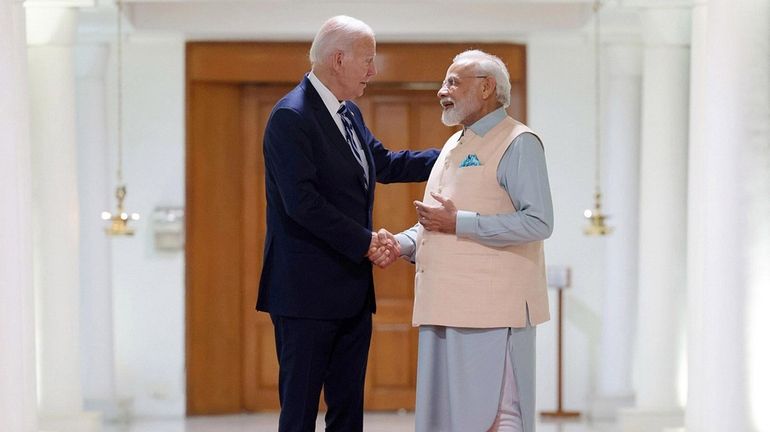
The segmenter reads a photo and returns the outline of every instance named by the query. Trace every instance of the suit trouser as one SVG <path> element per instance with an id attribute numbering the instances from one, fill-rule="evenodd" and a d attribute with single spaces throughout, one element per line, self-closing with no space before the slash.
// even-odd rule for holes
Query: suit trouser
<path id="1" fill-rule="evenodd" d="M 364 382 L 372 328 L 371 312 L 367 309 L 352 318 L 332 320 L 305 319 L 271 315 L 274 326 L 279 367 L 279 396 L 281 407 L 279 422 L 279 432 L 314 432 L 321 389 L 324 388 L 324 397 L 327 407 L 326 420 L 326 432 L 342 431 L 349 432 L 363 431 Z"/>

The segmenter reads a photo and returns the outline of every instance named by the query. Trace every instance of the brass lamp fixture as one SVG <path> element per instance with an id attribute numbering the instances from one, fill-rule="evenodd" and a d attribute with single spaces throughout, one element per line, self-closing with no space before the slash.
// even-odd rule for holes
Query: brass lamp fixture
<path id="1" fill-rule="evenodd" d="M 601 5 L 600 0 L 596 0 L 593 7 L 594 11 L 594 41 L 595 47 L 594 51 L 595 63 L 595 131 L 596 139 L 594 208 L 584 210 L 584 217 L 588 220 L 589 224 L 583 230 L 584 234 L 590 236 L 602 236 L 610 234 L 614 229 L 606 225 L 605 220 L 609 217 L 602 212 L 601 191 L 601 147 L 602 141 L 601 137 L 600 82 L 600 19 L 599 12 Z"/>
<path id="2" fill-rule="evenodd" d="M 116 45 L 117 63 L 117 138 L 117 186 L 115 194 L 117 201 L 117 210 L 113 213 L 104 210 L 101 215 L 102 219 L 106 221 L 110 221 L 110 225 L 104 229 L 108 236 L 132 236 L 135 232 L 134 228 L 128 226 L 129 221 L 137 221 L 141 216 L 137 213 L 129 213 L 124 210 L 124 202 L 126 195 L 126 187 L 123 181 L 122 170 L 122 40 L 123 36 L 122 31 L 122 12 L 123 0 L 116 0 L 117 16 L 117 41 Z"/>

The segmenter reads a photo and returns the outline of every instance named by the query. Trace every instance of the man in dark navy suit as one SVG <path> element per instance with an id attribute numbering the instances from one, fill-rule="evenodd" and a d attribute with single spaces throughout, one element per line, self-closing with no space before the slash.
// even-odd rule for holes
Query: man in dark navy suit
<path id="1" fill-rule="evenodd" d="M 364 382 L 375 302 L 370 251 L 396 251 L 395 246 L 379 239 L 372 229 L 372 208 L 375 183 L 426 181 L 438 154 L 437 150 L 392 152 L 383 147 L 365 125 L 359 108 L 349 100 L 361 96 L 369 80 L 376 74 L 374 33 L 368 25 L 352 17 L 338 16 L 325 22 L 314 39 L 310 52 L 312 71 L 274 107 L 267 124 L 264 141 L 267 206 L 267 231 L 257 309 L 269 313 L 274 325 L 279 366 L 280 432 L 314 431 L 320 394 L 323 386 L 328 411 L 325 418 L 327 431 L 353 432 L 362 430 Z"/>

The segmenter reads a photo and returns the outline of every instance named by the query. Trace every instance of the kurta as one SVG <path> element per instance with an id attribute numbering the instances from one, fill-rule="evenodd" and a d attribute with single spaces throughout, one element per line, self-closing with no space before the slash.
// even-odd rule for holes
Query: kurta
<path id="1" fill-rule="evenodd" d="M 535 330 L 526 305 L 519 326 L 501 326 L 497 328 L 465 328 L 461 326 L 431 325 L 420 325 L 416 418 L 416 432 L 484 432 L 492 425 L 501 399 L 504 368 L 507 348 L 518 391 L 518 401 L 525 432 L 534 431 L 535 375 Z M 512 204 L 510 211 L 493 214 L 479 214 L 475 208 L 458 206 L 457 237 L 492 248 L 496 248 L 542 240 L 550 235 L 553 223 L 553 213 L 542 145 L 536 135 L 527 132 L 521 133 L 494 152 L 500 159 L 490 160 L 482 156 L 491 152 L 474 152 L 481 163 L 496 170 L 496 181 L 485 187 L 503 188 Z M 502 122 L 511 122 L 502 108 L 483 118 L 466 130 L 482 138 L 489 138 L 488 133 Z M 397 236 L 403 254 L 413 261 L 419 240 L 417 233 L 421 228 L 419 224 Z M 466 265 L 451 269 L 452 275 L 464 272 L 474 274 L 474 268 Z M 467 289 L 475 289 L 474 283 L 468 283 Z M 433 173 L 441 166 L 437 164 Z"/>

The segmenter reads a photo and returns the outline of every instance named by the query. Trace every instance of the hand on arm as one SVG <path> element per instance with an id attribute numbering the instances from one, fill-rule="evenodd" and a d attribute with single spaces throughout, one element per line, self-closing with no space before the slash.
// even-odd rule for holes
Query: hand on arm
<path id="1" fill-rule="evenodd" d="M 385 268 L 394 262 L 400 255 L 400 246 L 393 234 L 383 228 L 376 233 L 372 231 L 372 237 L 369 249 L 367 255 L 371 262 L 381 268 Z"/>
<path id="2" fill-rule="evenodd" d="M 431 192 L 431 196 L 439 202 L 440 206 L 431 206 L 419 201 L 414 201 L 419 221 L 426 230 L 452 234 L 456 233 L 456 228 L 457 210 L 453 202 L 449 199 L 435 193 Z"/>

